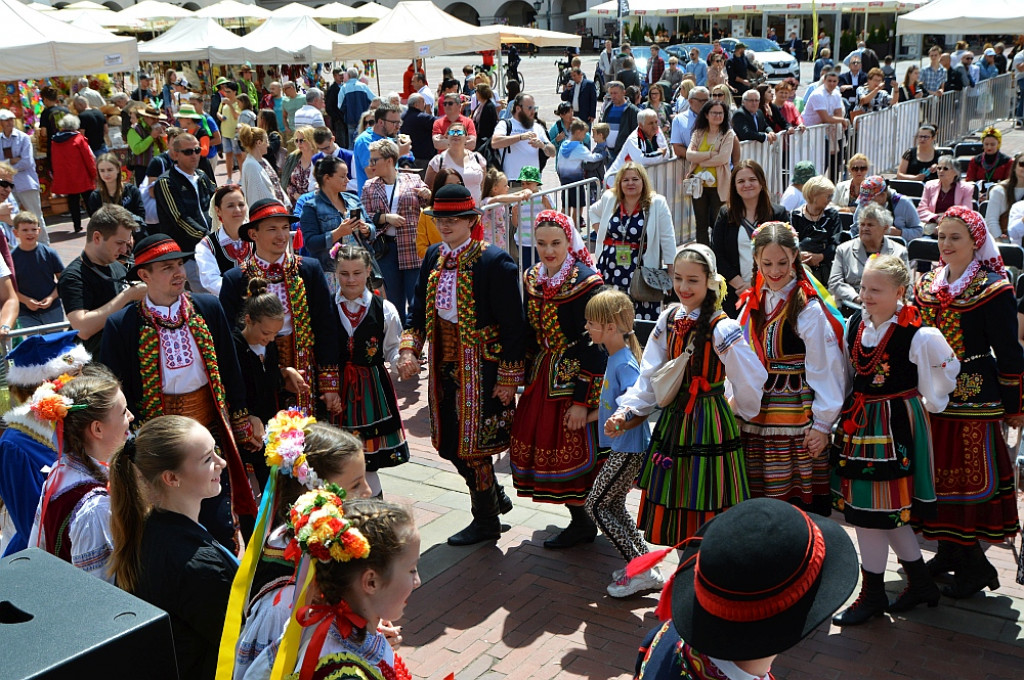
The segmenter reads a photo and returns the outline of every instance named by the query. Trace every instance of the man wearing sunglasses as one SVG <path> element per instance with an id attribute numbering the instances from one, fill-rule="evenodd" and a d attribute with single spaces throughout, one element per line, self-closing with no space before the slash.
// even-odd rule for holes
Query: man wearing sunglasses
<path id="1" fill-rule="evenodd" d="M 211 224 L 209 209 L 216 186 L 213 180 L 198 168 L 203 152 L 196 137 L 186 132 L 175 138 L 170 147 L 171 156 L 176 164 L 157 179 L 154 192 L 160 224 L 163 231 L 177 242 L 182 251 L 193 252 L 199 241 L 209 233 Z M 189 260 L 185 265 L 187 277 L 193 288 L 201 290 L 198 269 L 194 260 Z"/>
<path id="2" fill-rule="evenodd" d="M 402 120 L 400 108 L 392 104 L 382 104 L 374 112 L 374 125 L 363 132 L 355 139 L 352 164 L 354 167 L 356 183 L 356 194 L 361 195 L 363 186 L 368 179 L 367 172 L 370 156 L 370 146 L 373 142 L 386 138 L 396 140 L 399 145 L 399 155 L 403 156 L 409 153 L 412 144 L 407 137 L 399 138 L 399 131 L 402 124 Z"/>
<path id="3" fill-rule="evenodd" d="M 457 93 L 450 93 L 443 96 L 443 114 L 434 121 L 432 128 L 432 139 L 435 150 L 440 154 L 448 148 L 447 130 L 452 123 L 458 122 L 462 123 L 466 132 L 466 149 L 473 151 L 476 145 L 476 129 L 472 119 L 462 114 L 462 105 L 461 96 Z"/>

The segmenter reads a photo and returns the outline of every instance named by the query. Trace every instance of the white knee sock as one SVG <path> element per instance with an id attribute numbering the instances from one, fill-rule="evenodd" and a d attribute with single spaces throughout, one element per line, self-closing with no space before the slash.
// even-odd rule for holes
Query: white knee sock
<path id="1" fill-rule="evenodd" d="M 913 530 L 910 526 L 906 525 L 887 532 L 888 542 L 897 556 L 899 560 L 906 562 L 913 562 L 919 560 L 922 556 L 919 544 Z"/>
<path id="2" fill-rule="evenodd" d="M 865 571 L 877 574 L 884 573 L 887 559 L 889 545 L 888 532 L 884 530 L 857 527 L 856 529 L 858 548 L 859 546 L 862 565 Z"/>

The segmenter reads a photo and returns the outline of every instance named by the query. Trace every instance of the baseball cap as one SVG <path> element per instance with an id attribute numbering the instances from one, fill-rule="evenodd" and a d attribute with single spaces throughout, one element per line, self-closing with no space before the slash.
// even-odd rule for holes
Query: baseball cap
<path id="1" fill-rule="evenodd" d="M 984 56 L 996 56 L 996 51 L 992 48 L 986 48 L 984 52 Z"/>
<path id="2" fill-rule="evenodd" d="M 11 120 L 15 119 L 16 117 L 13 112 L 6 108 L 2 108 L 4 109 L 0 109 L 0 121 L 4 121 Z"/>

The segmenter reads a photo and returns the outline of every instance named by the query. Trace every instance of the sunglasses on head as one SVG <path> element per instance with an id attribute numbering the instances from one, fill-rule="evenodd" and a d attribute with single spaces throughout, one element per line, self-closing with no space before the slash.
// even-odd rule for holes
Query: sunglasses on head
<path id="1" fill-rule="evenodd" d="M 202 153 L 201 148 L 197 148 L 187 149 L 179 149 L 177 152 L 186 156 L 198 155 Z"/>
<path id="2" fill-rule="evenodd" d="M 0 187 L 5 188 L 11 188 L 15 185 L 12 182 L 5 180 L 0 179 Z"/>

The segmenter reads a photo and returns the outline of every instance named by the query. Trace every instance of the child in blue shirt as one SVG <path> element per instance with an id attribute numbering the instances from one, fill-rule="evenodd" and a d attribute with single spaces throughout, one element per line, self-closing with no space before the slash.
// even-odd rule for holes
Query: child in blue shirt
<path id="1" fill-rule="evenodd" d="M 64 270 L 64 266 L 57 252 L 47 245 L 38 242 L 41 229 L 38 219 L 29 211 L 22 211 L 13 219 L 15 234 L 19 240 L 18 247 L 12 249 L 11 255 L 17 277 L 20 306 L 18 321 L 21 328 L 64 322 L 65 317 L 63 307 L 58 295 L 57 279 Z"/>
<path id="2" fill-rule="evenodd" d="M 613 288 L 605 288 L 592 297 L 585 310 L 588 332 L 593 342 L 604 346 L 609 356 L 604 376 L 597 415 L 599 426 L 599 446 L 612 448 L 584 504 L 586 509 L 626 562 L 648 553 L 649 549 L 634 520 L 626 509 L 625 501 L 642 468 L 649 443 L 649 431 L 644 418 L 635 418 L 610 434 L 605 431 L 604 423 L 619 408 L 619 399 L 636 381 L 640 374 L 641 348 L 633 330 L 635 312 L 633 302 L 625 293 Z M 613 573 L 613 582 L 606 589 L 612 597 L 625 597 L 643 591 L 661 588 L 665 580 L 656 566 L 648 571 L 629 579 L 622 568 Z"/>

